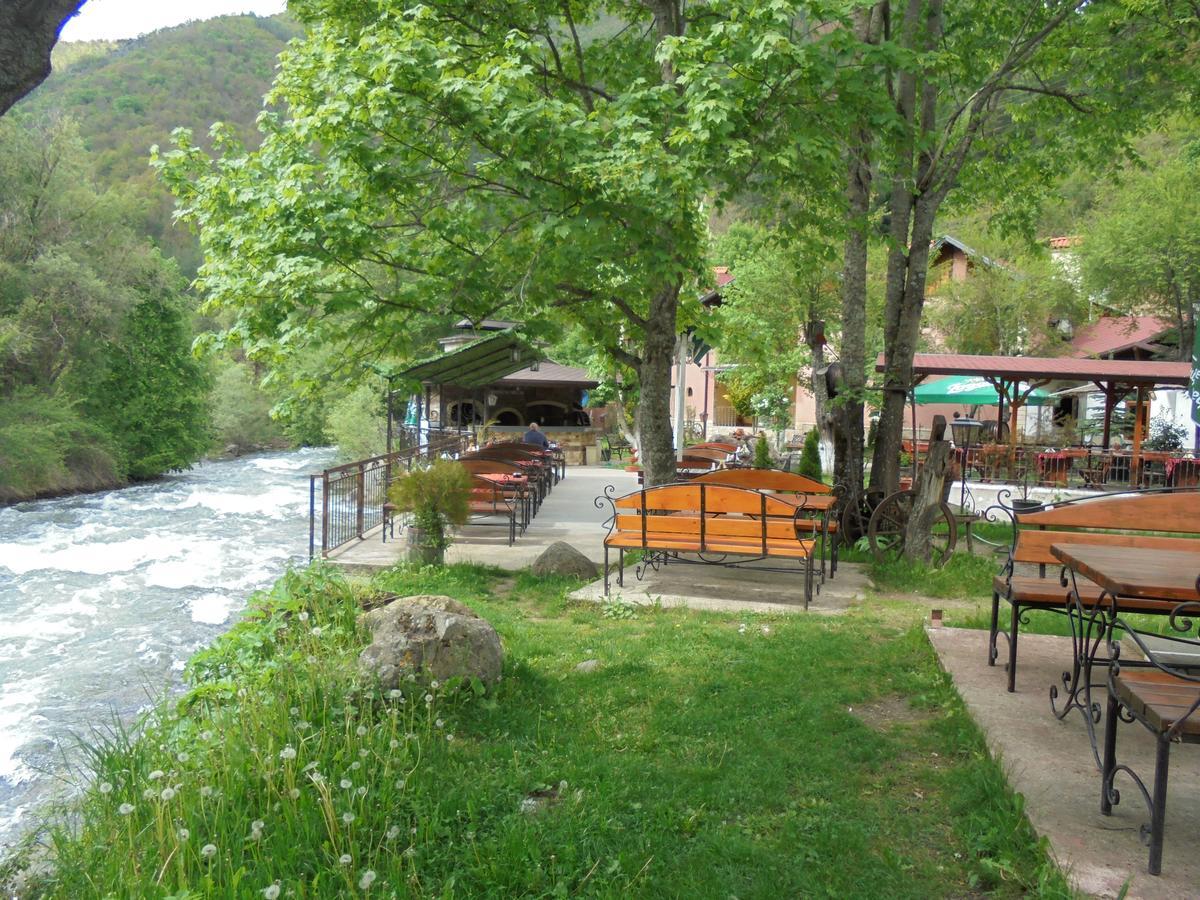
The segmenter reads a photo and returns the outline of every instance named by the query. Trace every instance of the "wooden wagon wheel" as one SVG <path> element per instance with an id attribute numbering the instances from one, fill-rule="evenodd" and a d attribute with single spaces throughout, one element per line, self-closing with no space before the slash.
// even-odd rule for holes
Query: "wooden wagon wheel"
<path id="1" fill-rule="evenodd" d="M 909 490 L 893 493 L 882 501 L 871 516 L 868 528 L 869 541 L 874 557 L 879 561 L 898 558 L 903 555 L 905 530 L 912 511 L 915 492 Z M 933 524 L 931 534 L 931 561 L 935 567 L 940 567 L 946 562 L 953 551 L 957 540 L 957 524 L 953 513 L 947 503 L 943 502 L 939 506 L 939 514 Z"/>

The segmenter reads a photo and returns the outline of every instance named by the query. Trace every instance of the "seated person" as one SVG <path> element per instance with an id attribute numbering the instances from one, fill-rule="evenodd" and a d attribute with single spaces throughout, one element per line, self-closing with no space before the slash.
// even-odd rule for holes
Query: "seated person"
<path id="1" fill-rule="evenodd" d="M 528 429 L 523 435 L 522 440 L 524 443 L 537 445 L 545 449 L 549 447 L 549 442 L 545 435 L 540 431 L 539 426 L 536 422 L 531 422 Z"/>

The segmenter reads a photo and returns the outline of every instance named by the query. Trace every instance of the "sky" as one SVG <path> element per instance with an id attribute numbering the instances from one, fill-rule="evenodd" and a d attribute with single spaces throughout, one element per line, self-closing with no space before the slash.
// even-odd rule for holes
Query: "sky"
<path id="1" fill-rule="evenodd" d="M 66 41 L 133 38 L 148 32 L 194 20 L 203 20 L 218 16 L 253 12 L 259 15 L 271 15 L 284 11 L 286 0 L 187 0 L 183 3 L 176 0 L 86 0 L 79 14 L 68 21 L 61 32 L 60 39 Z"/>

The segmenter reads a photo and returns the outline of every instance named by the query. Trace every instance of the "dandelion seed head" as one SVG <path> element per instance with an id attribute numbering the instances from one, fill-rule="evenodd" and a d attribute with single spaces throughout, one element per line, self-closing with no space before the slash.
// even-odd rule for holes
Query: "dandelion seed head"
<path id="1" fill-rule="evenodd" d="M 160 795 L 163 802 L 168 802 L 174 799 L 176 795 L 176 790 L 170 786 L 162 790 Z"/>
<path id="2" fill-rule="evenodd" d="M 455 740 L 455 736 L 451 733 L 447 733 L 446 735 L 446 739 L 448 742 L 452 742 Z"/>
<path id="3" fill-rule="evenodd" d="M 187 841 L 190 837 L 190 831 L 186 828 L 181 828 L 178 832 L 178 837 L 180 841 Z"/>
<path id="4" fill-rule="evenodd" d="M 278 753 L 281 760 L 292 760 L 296 758 L 297 753 L 294 747 L 287 745 Z"/>
<path id="5" fill-rule="evenodd" d="M 187 763 L 191 757 L 186 751 L 182 751 L 177 754 L 177 758 L 178 762 L 183 763 Z"/>
<path id="6" fill-rule="evenodd" d="M 393 750 L 398 749 L 400 745 L 399 739 L 392 739 L 389 743 L 389 748 Z"/>
<path id="7" fill-rule="evenodd" d="M 254 820 L 251 824 L 251 829 L 257 831 L 261 831 L 265 826 L 265 822 L 262 820 Z"/>
<path id="8" fill-rule="evenodd" d="M 157 797 L 157 791 L 152 788 L 146 788 L 143 792 L 143 799 L 147 800 L 151 800 Z"/>
<path id="9" fill-rule="evenodd" d="M 368 731 L 365 725 L 359 725 L 356 729 L 356 736 L 363 737 L 367 735 Z"/>
<path id="10" fill-rule="evenodd" d="M 212 732 L 208 730 L 204 730 L 199 736 L 202 741 L 206 742 L 211 740 L 213 736 Z"/>
<path id="11" fill-rule="evenodd" d="M 401 829 L 397 826 L 394 825 L 390 827 L 386 833 L 386 839 L 393 842 L 399 835 Z"/>
<path id="12" fill-rule="evenodd" d="M 301 721 L 296 724 L 297 731 L 304 731 L 311 727 L 307 721 Z"/>
<path id="13" fill-rule="evenodd" d="M 213 794 L 213 788 L 210 786 L 202 786 L 200 790 L 200 794 L 202 798 L 210 798 Z"/>
<path id="14" fill-rule="evenodd" d="M 403 696 L 403 692 L 398 688 L 394 688 L 388 691 L 388 697 L 391 699 L 398 699 Z"/>
<path id="15" fill-rule="evenodd" d="M 413 683 L 416 681 L 416 677 L 415 673 L 410 673 L 406 676 L 406 680 L 411 683 Z"/>
<path id="16" fill-rule="evenodd" d="M 367 748 L 363 748 L 359 750 L 359 756 L 364 759 L 369 756 L 370 752 Z"/>
<path id="17" fill-rule="evenodd" d="M 108 782 L 101 782 L 98 786 L 98 790 L 101 795 L 106 795 L 112 792 L 113 788 L 112 784 Z"/>
<path id="18" fill-rule="evenodd" d="M 339 786 L 345 790 L 349 790 L 353 788 L 353 784 L 351 780 L 346 778 L 340 779 Z"/>
<path id="19" fill-rule="evenodd" d="M 342 816 L 342 820 L 345 825 L 351 825 L 355 820 L 355 816 L 353 812 L 346 811 Z"/>
<path id="20" fill-rule="evenodd" d="M 266 900 L 276 900 L 280 896 L 281 888 L 279 883 L 273 883 L 262 890 L 262 894 Z"/>
<path id="21" fill-rule="evenodd" d="M 403 790 L 407 782 L 403 779 L 398 779 L 395 784 L 397 790 Z"/>
<path id="22" fill-rule="evenodd" d="M 376 873 L 372 870 L 366 870 L 361 874 L 358 885 L 361 890 L 368 890 L 376 879 Z"/>
<path id="23" fill-rule="evenodd" d="M 164 777 L 165 774 L 164 771 L 155 769 L 147 776 L 150 781 L 158 780 Z"/>
<path id="24" fill-rule="evenodd" d="M 437 690 L 440 686 L 439 681 L 435 679 L 430 682 L 430 688 L 433 690 Z"/>
<path id="25" fill-rule="evenodd" d="M 315 665 L 317 661 L 317 657 L 311 654 L 307 656 L 306 660 L 309 665 Z"/>
<path id="26" fill-rule="evenodd" d="M 300 790 L 297 788 L 293 788 L 289 790 L 289 796 L 293 801 L 299 798 L 301 794 Z"/>
<path id="27" fill-rule="evenodd" d="M 351 763 L 350 768 L 353 771 L 358 771 L 361 767 L 361 763 L 357 760 Z"/>
<path id="28" fill-rule="evenodd" d="M 314 637 L 318 637 L 321 636 L 323 629 L 319 626 L 313 626 L 311 632 Z"/>
<path id="29" fill-rule="evenodd" d="M 298 716 L 300 711 L 298 707 L 292 706 L 289 710 L 289 714 L 293 717 Z"/>
<path id="30" fill-rule="evenodd" d="M 339 858 L 339 863 L 343 865 L 350 865 L 352 862 L 352 858 L 350 854 L 342 854 Z"/>
<path id="31" fill-rule="evenodd" d="M 432 703 L 433 699 L 433 694 L 427 693 L 424 697 L 424 701 L 427 705 Z"/>
<path id="32" fill-rule="evenodd" d="M 306 611 L 301 611 L 298 616 L 299 620 L 303 622 L 308 621 L 309 617 L 309 613 Z"/>
<path id="33" fill-rule="evenodd" d="M 206 859 L 209 859 L 216 855 L 217 851 L 216 844 L 208 843 L 203 846 L 200 851 L 201 856 Z"/>
<path id="34" fill-rule="evenodd" d="M 356 790 L 356 794 L 360 797 L 365 797 L 368 791 L 367 786 L 359 786 Z"/>
<path id="35" fill-rule="evenodd" d="M 134 810 L 134 806 L 127 802 L 121 804 L 118 809 L 118 812 L 123 816 L 129 816 Z"/>

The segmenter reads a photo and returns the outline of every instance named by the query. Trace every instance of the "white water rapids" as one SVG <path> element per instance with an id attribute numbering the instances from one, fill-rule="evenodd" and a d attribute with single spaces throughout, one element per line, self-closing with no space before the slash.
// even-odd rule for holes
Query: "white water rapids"
<path id="1" fill-rule="evenodd" d="M 329 464 L 333 455 L 328 450 L 307 450 L 208 463 L 150 484 L 102 493 L 0 507 L 0 849 L 30 822 L 30 810 L 52 789 L 78 737 L 111 724 L 116 716 L 128 723 L 137 711 L 175 684 L 188 657 L 228 627 L 252 591 L 269 586 L 291 561 L 307 560 L 309 474 Z"/>

